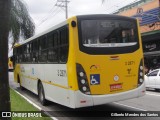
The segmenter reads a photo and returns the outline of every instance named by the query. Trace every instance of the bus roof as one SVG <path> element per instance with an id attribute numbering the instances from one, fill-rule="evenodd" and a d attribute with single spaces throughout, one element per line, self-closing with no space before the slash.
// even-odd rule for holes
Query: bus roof
<path id="1" fill-rule="evenodd" d="M 53 30 L 54 30 L 67 24 L 67 21 L 63 21 L 65 22 L 59 23 L 59 24 L 52 27 L 48 29 L 43 32 L 33 36 L 31 38 L 27 39 L 22 42 L 17 46 L 14 47 L 17 47 L 26 43 L 33 40 L 34 39 L 35 39 L 50 32 Z"/>

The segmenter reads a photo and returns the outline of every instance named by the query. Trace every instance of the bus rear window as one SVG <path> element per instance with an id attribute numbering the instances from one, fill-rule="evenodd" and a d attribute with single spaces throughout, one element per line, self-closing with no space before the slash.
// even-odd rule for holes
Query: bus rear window
<path id="1" fill-rule="evenodd" d="M 137 30 L 136 23 L 131 21 L 121 20 L 84 20 L 82 21 L 81 22 L 82 42 L 83 46 L 88 47 L 108 47 L 106 48 L 113 47 L 119 47 L 132 46 L 137 44 L 138 43 L 137 34 Z"/>

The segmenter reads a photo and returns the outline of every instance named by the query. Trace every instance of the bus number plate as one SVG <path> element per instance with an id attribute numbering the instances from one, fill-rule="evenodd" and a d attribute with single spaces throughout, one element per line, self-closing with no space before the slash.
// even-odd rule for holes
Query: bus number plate
<path id="1" fill-rule="evenodd" d="M 112 91 L 116 91 L 122 89 L 122 84 L 120 83 L 118 84 L 111 84 L 110 87 L 111 92 Z"/>

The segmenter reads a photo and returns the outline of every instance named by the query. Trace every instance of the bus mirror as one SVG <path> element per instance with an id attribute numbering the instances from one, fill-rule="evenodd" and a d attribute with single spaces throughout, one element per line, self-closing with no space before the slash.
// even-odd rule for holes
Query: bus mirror
<path id="1" fill-rule="evenodd" d="M 71 22 L 72 27 L 76 27 L 76 22 L 74 21 Z"/>

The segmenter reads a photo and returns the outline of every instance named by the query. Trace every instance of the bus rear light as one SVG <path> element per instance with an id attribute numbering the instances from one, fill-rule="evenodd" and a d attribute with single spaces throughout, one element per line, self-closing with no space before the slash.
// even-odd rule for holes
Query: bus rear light
<path id="1" fill-rule="evenodd" d="M 82 87 L 83 91 L 86 91 L 87 89 L 88 88 L 84 86 Z"/>
<path id="2" fill-rule="evenodd" d="M 110 60 L 119 60 L 119 56 L 110 56 Z"/>
<path id="3" fill-rule="evenodd" d="M 82 100 L 84 101 L 80 101 L 80 103 L 86 103 L 86 101 Z"/>
<path id="4" fill-rule="evenodd" d="M 77 63 L 76 66 L 77 73 L 78 85 L 80 91 L 85 94 L 89 95 L 90 94 L 90 90 L 88 82 L 87 76 L 83 68 L 80 64 Z"/>
<path id="5" fill-rule="evenodd" d="M 110 58 L 118 58 L 120 56 L 110 56 Z"/>
<path id="6" fill-rule="evenodd" d="M 139 80 L 142 84 L 143 80 L 143 79 L 139 79 Z"/>
<path id="7" fill-rule="evenodd" d="M 140 66 L 140 70 L 143 70 L 143 66 Z"/>
<path id="8" fill-rule="evenodd" d="M 79 73 L 80 77 L 83 77 L 85 75 L 83 74 L 85 73 L 81 72 Z"/>
<path id="9" fill-rule="evenodd" d="M 140 72 L 140 76 L 143 76 L 143 72 Z"/>
<path id="10" fill-rule="evenodd" d="M 143 59 L 141 59 L 139 67 L 139 69 L 138 74 L 139 72 L 138 77 L 138 86 L 139 86 L 144 82 L 144 78 L 143 65 Z"/>
<path id="11" fill-rule="evenodd" d="M 82 84 L 85 84 L 86 81 L 83 79 L 81 81 Z"/>

